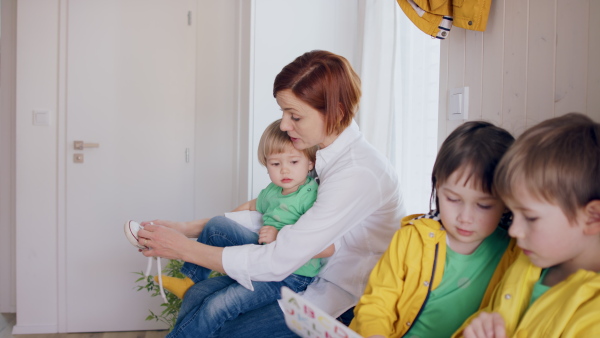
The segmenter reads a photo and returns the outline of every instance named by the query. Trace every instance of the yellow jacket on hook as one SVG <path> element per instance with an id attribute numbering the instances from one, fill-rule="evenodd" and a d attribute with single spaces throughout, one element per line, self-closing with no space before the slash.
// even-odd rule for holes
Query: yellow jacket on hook
<path id="1" fill-rule="evenodd" d="M 448 35 L 453 25 L 462 28 L 471 30 L 482 31 L 486 29 L 491 4 L 491 0 L 396 0 L 403 11 L 407 16 L 420 30 L 433 37 L 440 39 L 445 39 Z"/>

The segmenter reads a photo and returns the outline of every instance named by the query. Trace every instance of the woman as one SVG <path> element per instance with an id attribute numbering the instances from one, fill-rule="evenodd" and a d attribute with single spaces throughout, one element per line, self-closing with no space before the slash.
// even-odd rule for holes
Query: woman
<path id="1" fill-rule="evenodd" d="M 283 113 L 280 129 L 287 132 L 297 150 L 301 150 L 315 145 L 319 146 L 315 168 L 320 181 L 316 203 L 294 225 L 283 228 L 279 233 L 276 241 L 267 245 L 251 245 L 223 248 L 207 246 L 187 239 L 197 237 L 207 220 L 184 223 L 156 221 L 139 231 L 140 244 L 151 249 L 142 251 L 144 255 L 180 259 L 224 273 L 251 290 L 251 281 L 271 281 L 283 279 L 331 244 L 335 245 L 335 254 L 327 260 L 316 281 L 306 289 L 305 298 L 334 316 L 338 316 L 356 304 L 365 287 L 370 271 L 386 249 L 404 214 L 404 209 L 396 173 L 388 161 L 365 140 L 353 119 L 358 108 L 361 92 L 359 78 L 345 58 L 327 51 L 312 51 L 302 55 L 283 68 L 275 80 L 273 94 Z M 243 315 L 225 325 L 219 334 L 223 337 L 261 336 L 278 337 L 295 337 L 285 325 L 283 313 L 276 302 L 270 305 Z M 181 316 L 193 315 L 194 291 L 184 298 Z M 188 325 L 189 335 L 195 335 L 193 325 Z"/>

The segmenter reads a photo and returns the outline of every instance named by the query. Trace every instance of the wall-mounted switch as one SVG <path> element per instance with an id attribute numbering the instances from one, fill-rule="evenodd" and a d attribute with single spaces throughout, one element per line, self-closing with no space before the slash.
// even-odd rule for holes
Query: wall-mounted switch
<path id="1" fill-rule="evenodd" d="M 38 126 L 49 126 L 50 124 L 50 111 L 44 110 L 34 110 L 32 115 L 33 119 L 33 125 Z"/>
<path id="2" fill-rule="evenodd" d="M 468 91 L 468 87 L 463 87 L 450 90 L 449 94 L 448 105 L 448 120 L 464 120 L 468 119 L 468 104 L 469 100 Z"/>

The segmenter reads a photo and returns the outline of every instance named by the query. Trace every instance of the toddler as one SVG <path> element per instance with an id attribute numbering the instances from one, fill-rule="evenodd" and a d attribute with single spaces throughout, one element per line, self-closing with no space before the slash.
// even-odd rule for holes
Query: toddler
<path id="1" fill-rule="evenodd" d="M 206 225 L 197 240 L 202 243 L 220 247 L 258 243 L 267 244 L 275 241 L 279 230 L 284 226 L 294 224 L 316 201 L 318 184 L 309 174 L 315 166 L 316 146 L 300 151 L 295 149 L 287 133 L 280 130 L 280 119 L 266 128 L 261 138 L 258 149 L 259 162 L 266 167 L 272 183 L 262 190 L 257 198 L 238 207 L 235 211 L 248 210 L 255 210 L 263 214 L 263 225 L 257 234 L 238 224 L 223 221 L 223 216 L 212 218 Z M 285 285 L 296 292 L 304 291 L 318 273 L 321 266 L 320 258 L 331 256 L 334 250 L 333 245 L 280 282 L 252 282 L 254 291 L 249 290 L 227 276 L 208 278 L 211 271 L 206 268 L 186 262 L 180 271 L 188 277 L 184 279 L 162 276 L 164 287 L 182 299 L 189 292 L 193 293 L 194 302 L 183 302 L 177 323 L 168 337 L 176 337 L 184 334 L 187 324 L 179 320 L 186 317 L 189 311 L 197 311 L 196 315 L 187 317 L 196 321 L 198 329 L 194 334 L 201 336 L 209 336 L 220 328 L 225 321 L 234 319 L 242 313 L 267 305 L 280 298 L 281 287 Z"/>

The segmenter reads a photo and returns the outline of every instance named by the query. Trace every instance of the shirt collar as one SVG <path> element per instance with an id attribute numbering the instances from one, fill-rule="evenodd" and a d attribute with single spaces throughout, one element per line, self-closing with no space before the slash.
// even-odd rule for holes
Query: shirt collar
<path id="1" fill-rule="evenodd" d="M 315 165 L 317 173 L 320 173 L 322 169 L 326 167 L 328 162 L 333 160 L 346 151 L 347 147 L 352 143 L 362 136 L 358 126 L 354 119 L 353 119 L 351 123 L 330 145 L 325 148 L 318 150 L 316 154 L 317 159 Z"/>

